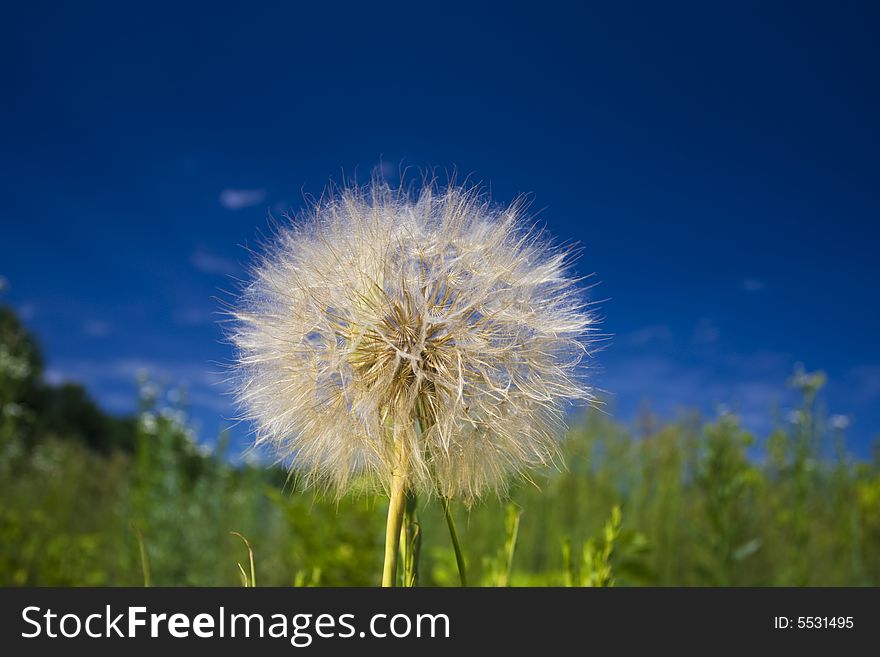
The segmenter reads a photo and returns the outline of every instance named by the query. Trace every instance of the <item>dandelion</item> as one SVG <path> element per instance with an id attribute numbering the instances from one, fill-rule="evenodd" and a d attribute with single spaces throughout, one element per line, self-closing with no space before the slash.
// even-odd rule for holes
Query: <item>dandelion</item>
<path id="1" fill-rule="evenodd" d="M 523 202 L 499 208 L 473 188 L 425 186 L 416 194 L 394 189 L 377 180 L 367 187 L 349 187 L 319 202 L 278 232 L 256 264 L 232 319 L 238 376 L 237 397 L 246 417 L 254 424 L 257 444 L 267 444 L 306 483 L 341 494 L 362 483 L 390 495 L 384 584 L 393 583 L 405 496 L 424 495 L 471 502 L 489 490 L 503 495 L 511 477 L 555 461 L 568 403 L 593 401 L 582 364 L 593 341 L 596 320 L 584 298 L 584 291 L 570 271 L 571 255 L 528 224 Z"/>

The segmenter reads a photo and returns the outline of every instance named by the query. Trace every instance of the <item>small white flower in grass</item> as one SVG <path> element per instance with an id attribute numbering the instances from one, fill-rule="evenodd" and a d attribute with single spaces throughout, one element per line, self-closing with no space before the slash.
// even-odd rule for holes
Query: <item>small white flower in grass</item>
<path id="1" fill-rule="evenodd" d="M 553 245 L 542 232 L 528 224 L 522 202 L 502 209 L 472 189 L 424 187 L 416 196 L 375 181 L 371 186 L 347 188 L 319 203 L 277 232 L 256 264 L 236 310 L 231 338 L 236 348 L 237 397 L 246 417 L 254 423 L 258 443 L 266 444 L 310 483 L 343 493 L 356 482 L 366 482 L 392 493 L 395 480 L 408 490 L 470 501 L 489 490 L 503 492 L 510 476 L 555 461 L 568 403 L 593 401 L 583 371 L 596 321 L 570 268 L 570 253 Z"/>

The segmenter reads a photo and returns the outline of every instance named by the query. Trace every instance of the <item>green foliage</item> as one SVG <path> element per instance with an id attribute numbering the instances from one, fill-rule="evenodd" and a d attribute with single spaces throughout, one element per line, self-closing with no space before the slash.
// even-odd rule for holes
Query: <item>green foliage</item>
<path id="1" fill-rule="evenodd" d="M 98 451 L 107 453 L 115 449 L 132 450 L 134 446 L 134 420 L 130 418 L 118 418 L 105 413 L 92 401 L 84 388 L 78 384 L 66 383 L 56 386 L 47 385 L 42 381 L 43 363 L 39 347 L 9 307 L 0 307 L 0 441 L 5 437 L 11 438 L 13 433 L 19 446 L 28 446 L 52 436 L 67 440 L 77 440 Z M 3 441 L 9 448 L 10 441 Z"/>
<path id="2" fill-rule="evenodd" d="M 612 507 L 610 519 L 605 523 L 600 538 L 592 537 L 586 540 L 583 546 L 581 561 L 579 569 L 575 568 L 570 541 L 563 540 L 563 548 L 564 580 L 565 586 L 594 587 L 607 587 L 614 586 L 615 582 L 612 572 L 611 558 L 614 551 L 615 542 L 620 535 L 622 519 L 620 505 Z"/>
<path id="3" fill-rule="evenodd" d="M 523 511 L 514 504 L 510 503 L 504 508 L 504 542 L 494 558 L 488 558 L 484 560 L 486 565 L 484 579 L 486 586 L 505 587 L 510 586 L 510 581 L 513 570 L 513 564 L 519 531 L 520 521 Z"/>
<path id="4" fill-rule="evenodd" d="M 791 382 L 805 400 L 792 422 L 779 425 L 766 440 L 757 440 L 729 414 L 707 423 L 691 416 L 661 427 L 647 417 L 637 435 L 596 412 L 585 415 L 571 430 L 565 451 L 567 469 L 515 487 L 510 501 L 490 500 L 469 508 L 451 504 L 471 582 L 486 585 L 686 585 L 880 585 L 880 448 L 872 461 L 855 461 L 846 454 L 842 425 L 827 422 L 819 406 L 824 375 L 797 372 Z M 370 496 L 332 500 L 290 490 L 284 471 L 253 462 L 234 463 L 226 451 L 224 436 L 210 452 L 194 439 L 182 405 L 162 407 L 155 387 L 143 380 L 141 409 L 135 418 L 111 418 L 99 410 L 80 389 L 49 386 L 42 381 L 39 348 L 8 310 L 0 312 L 0 585 L 228 585 L 249 584 L 295 586 L 377 585 L 381 566 L 386 500 Z M 442 503 L 421 499 L 411 509 L 409 542 L 422 558 L 409 564 L 407 574 L 423 586 L 460 584 Z"/>

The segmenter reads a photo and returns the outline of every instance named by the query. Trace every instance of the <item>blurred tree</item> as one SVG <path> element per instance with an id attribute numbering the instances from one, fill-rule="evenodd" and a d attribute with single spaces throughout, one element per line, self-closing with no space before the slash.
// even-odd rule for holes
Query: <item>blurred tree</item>
<path id="1" fill-rule="evenodd" d="M 114 449 L 133 451 L 136 443 L 136 423 L 134 418 L 113 416 L 102 411 L 81 384 L 65 383 L 55 386 L 43 382 L 43 361 L 37 341 L 27 330 L 11 308 L 0 306 L 0 410 L 7 425 L 15 424 L 15 433 L 26 446 L 33 447 L 34 443 L 47 437 L 77 440 L 100 452 L 108 452 Z M 8 425 L 6 433 L 12 432 Z"/>

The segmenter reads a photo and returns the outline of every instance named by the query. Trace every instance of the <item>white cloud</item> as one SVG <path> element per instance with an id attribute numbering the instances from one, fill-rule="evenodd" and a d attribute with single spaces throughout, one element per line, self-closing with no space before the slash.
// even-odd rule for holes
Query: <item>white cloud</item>
<path id="1" fill-rule="evenodd" d="M 101 406 L 114 413 L 130 413 L 133 409 L 133 400 L 132 396 L 120 391 L 110 392 L 104 392 L 99 395 Z"/>
<path id="2" fill-rule="evenodd" d="M 32 320 L 37 314 L 38 310 L 36 304 L 31 302 L 27 302 L 18 307 L 18 314 L 21 319 L 25 321 Z"/>
<path id="3" fill-rule="evenodd" d="M 49 371 L 55 381 L 82 381 L 89 384 L 131 382 L 135 381 L 139 374 L 145 373 L 162 383 L 206 386 L 213 386 L 222 383 L 227 375 L 219 371 L 219 366 L 211 366 L 203 363 L 153 360 L 132 357 L 112 359 L 107 361 L 85 360 L 59 360 Z"/>
<path id="4" fill-rule="evenodd" d="M 710 318 L 702 318 L 698 323 L 694 333 L 694 341 L 698 344 L 708 345 L 717 343 L 720 338 L 720 331 L 714 321 Z"/>
<path id="5" fill-rule="evenodd" d="M 52 385 L 59 385 L 64 382 L 70 380 L 64 372 L 50 367 L 49 369 L 45 370 L 43 376 L 46 382 Z"/>
<path id="6" fill-rule="evenodd" d="M 659 343 L 667 343 L 673 340 L 672 332 L 669 326 L 665 324 L 653 324 L 622 335 L 620 339 L 621 343 L 637 346 L 644 346 Z"/>
<path id="7" fill-rule="evenodd" d="M 211 323 L 212 317 L 211 313 L 200 308 L 186 308 L 175 312 L 174 319 L 177 324 L 184 326 L 192 326 L 203 325 Z"/>
<path id="8" fill-rule="evenodd" d="M 873 402 L 880 399 L 880 365 L 874 364 L 863 364 L 851 368 L 846 374 L 846 379 L 850 386 L 853 396 L 857 399 L 863 402 Z"/>
<path id="9" fill-rule="evenodd" d="M 752 278 L 747 278 L 742 281 L 741 285 L 743 290 L 747 292 L 752 292 L 752 293 L 764 291 L 766 286 L 764 282 L 760 280 Z"/>
<path id="10" fill-rule="evenodd" d="M 107 337 L 112 331 L 112 327 L 109 323 L 99 320 L 89 320 L 82 325 L 82 330 L 85 335 L 95 338 Z"/>
<path id="11" fill-rule="evenodd" d="M 194 406 L 208 409 L 218 414 L 222 419 L 226 420 L 233 419 L 235 415 L 233 401 L 231 393 L 214 389 L 210 390 L 202 389 L 193 389 L 188 392 L 188 400 Z"/>
<path id="12" fill-rule="evenodd" d="M 794 394 L 786 385 L 791 369 L 791 359 L 781 354 L 763 354 L 743 357 L 709 357 L 697 362 L 682 362 L 672 357 L 652 355 L 631 356 L 609 365 L 595 383 L 610 391 L 611 412 L 622 421 L 632 420 L 637 414 L 643 402 L 662 417 L 669 418 L 684 410 L 697 409 L 711 417 L 723 408 L 735 414 L 746 427 L 760 434 L 766 433 L 772 426 L 774 406 L 781 403 L 791 404 L 796 401 Z"/>
<path id="13" fill-rule="evenodd" d="M 270 209 L 270 215 L 274 217 L 286 217 L 290 215 L 291 211 L 291 204 L 284 198 L 273 203 Z"/>
<path id="14" fill-rule="evenodd" d="M 201 248 L 199 248 L 190 255 L 190 264 L 198 270 L 205 273 L 217 275 L 231 275 L 239 272 L 240 268 L 236 262 L 230 259 L 219 256 Z"/>
<path id="15" fill-rule="evenodd" d="M 222 191 L 219 198 L 220 205 L 229 210 L 235 211 L 258 205 L 264 202 L 266 195 L 266 189 L 241 189 L 227 188 Z"/>
<path id="16" fill-rule="evenodd" d="M 143 374 L 162 387 L 183 387 L 192 406 L 209 410 L 226 418 L 234 416 L 227 371 L 221 371 L 221 366 L 197 362 L 182 362 L 166 360 L 149 360 L 133 357 L 101 361 L 80 359 L 60 360 L 45 372 L 46 381 L 56 385 L 65 382 L 83 383 L 94 394 L 101 404 L 115 411 L 129 412 L 135 408 L 137 400 L 137 378 Z"/>

